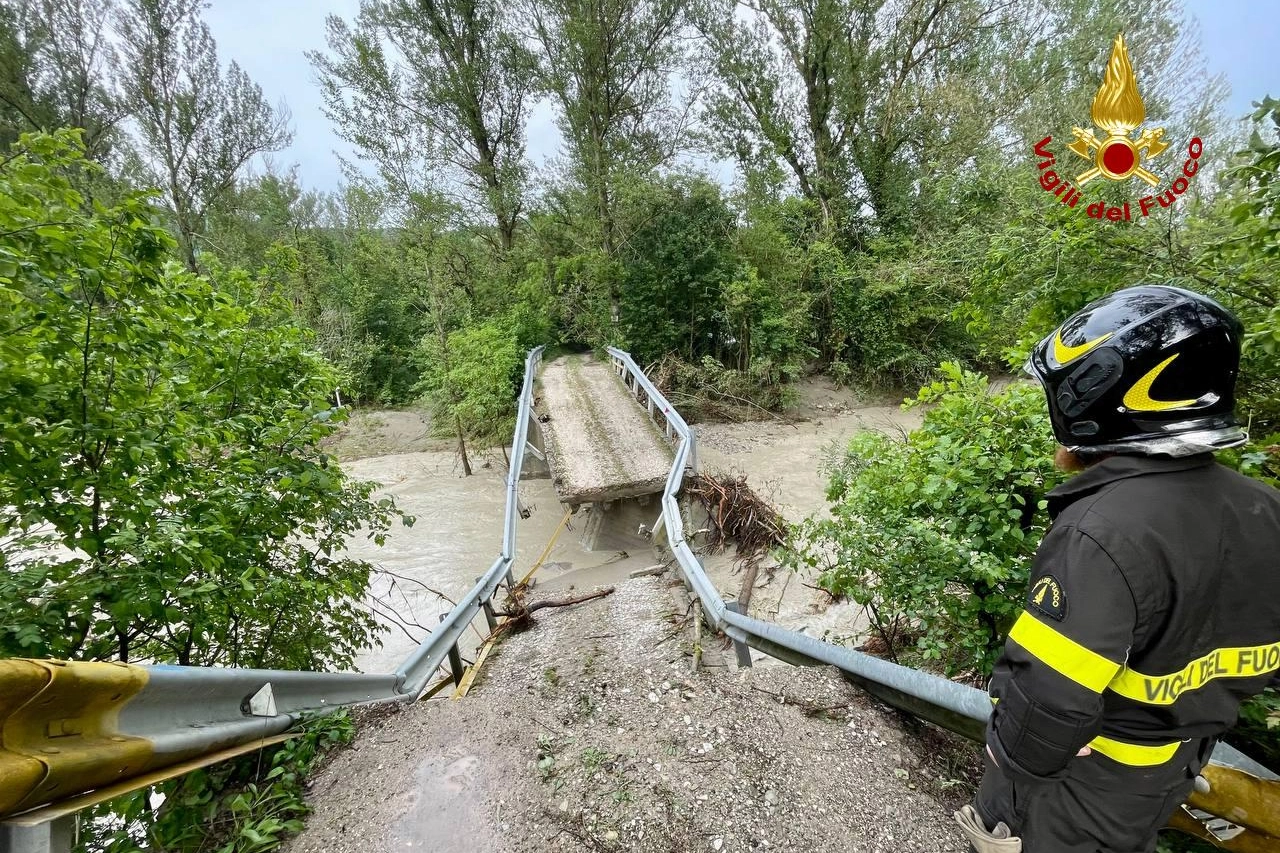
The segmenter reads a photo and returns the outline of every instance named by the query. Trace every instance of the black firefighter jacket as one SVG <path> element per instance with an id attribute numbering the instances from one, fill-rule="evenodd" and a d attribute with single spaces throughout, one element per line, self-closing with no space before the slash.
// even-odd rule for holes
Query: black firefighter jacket
<path id="1" fill-rule="evenodd" d="M 987 739 L 1001 769 L 1015 778 L 1042 780 L 1061 778 L 1082 745 L 1093 749 L 1092 761 L 1153 770 L 1172 761 L 1181 743 L 1214 738 L 1236 723 L 1239 702 L 1262 691 L 1280 673 L 1280 491 L 1223 467 L 1208 454 L 1180 459 L 1114 455 L 1094 465 L 1048 494 L 1052 526 L 1036 555 L 1025 609 L 1013 627 L 989 688 L 995 704 Z"/>

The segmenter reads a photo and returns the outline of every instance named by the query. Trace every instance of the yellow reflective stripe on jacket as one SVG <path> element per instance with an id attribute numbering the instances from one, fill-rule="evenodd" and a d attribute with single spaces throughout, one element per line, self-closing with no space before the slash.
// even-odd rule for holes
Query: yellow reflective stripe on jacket
<path id="1" fill-rule="evenodd" d="M 1119 664 L 1109 660 L 1073 640 L 1024 611 L 1009 633 L 1009 638 L 1051 668 L 1073 681 L 1100 695 L 1121 668 Z"/>
<path id="2" fill-rule="evenodd" d="M 1280 670 L 1280 642 L 1272 644 L 1248 647 L 1232 647 L 1217 649 L 1189 663 L 1180 671 L 1166 675 L 1150 676 L 1125 667 L 1110 685 L 1110 689 L 1120 695 L 1144 704 L 1172 705 L 1183 693 L 1198 689 L 1218 678 L 1248 677 L 1261 676 Z"/>
<path id="3" fill-rule="evenodd" d="M 1108 738 L 1100 735 L 1089 742 L 1088 747 L 1120 763 L 1132 766 L 1147 767 L 1163 764 L 1173 758 L 1182 741 L 1177 741 L 1157 746 L 1130 744 Z"/>

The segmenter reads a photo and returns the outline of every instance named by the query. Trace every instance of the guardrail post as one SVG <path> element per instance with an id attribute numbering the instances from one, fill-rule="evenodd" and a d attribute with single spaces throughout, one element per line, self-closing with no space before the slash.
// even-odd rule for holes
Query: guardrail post
<path id="1" fill-rule="evenodd" d="M 695 432 L 693 427 L 688 427 L 689 437 L 689 466 L 694 474 L 698 474 L 698 465 L 697 446 L 695 436 Z"/>
<path id="2" fill-rule="evenodd" d="M 731 637 L 735 652 L 738 666 L 749 668 L 752 666 L 752 661 L 749 646 L 745 643 Z M 742 613 L 742 609 L 739 601 L 733 600 L 725 603 L 726 610 L 736 613 Z"/>
<path id="3" fill-rule="evenodd" d="M 492 632 L 497 628 L 497 621 L 491 599 L 486 596 L 481 602 L 483 612 L 489 631 Z M 477 576 L 476 583 L 480 582 L 482 578 Z"/>
<path id="4" fill-rule="evenodd" d="M 22 825 L 15 823 L 0 823 L 0 850 L 4 853 L 70 853 L 74 840 L 76 815 L 68 815 L 54 820 L 33 825 Z"/>
<path id="5" fill-rule="evenodd" d="M 455 642 L 449 647 L 448 656 L 452 678 L 456 686 L 461 684 L 463 673 L 463 668 L 460 653 L 458 649 L 458 644 Z M 442 622 L 446 619 L 448 614 L 440 614 L 440 621 Z"/>

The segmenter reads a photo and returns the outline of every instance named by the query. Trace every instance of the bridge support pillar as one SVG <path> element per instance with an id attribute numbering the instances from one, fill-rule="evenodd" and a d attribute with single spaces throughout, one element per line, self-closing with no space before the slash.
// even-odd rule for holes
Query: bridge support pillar
<path id="1" fill-rule="evenodd" d="M 635 553 L 650 546 L 650 527 L 653 509 L 645 507 L 649 500 L 643 500 L 638 496 L 588 503 L 589 513 L 582 530 L 580 541 L 584 551 L 624 551 Z"/>

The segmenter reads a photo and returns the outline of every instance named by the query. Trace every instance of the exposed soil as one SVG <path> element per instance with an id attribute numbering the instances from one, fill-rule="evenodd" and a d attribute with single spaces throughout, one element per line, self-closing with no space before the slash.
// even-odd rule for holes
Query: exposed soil
<path id="1" fill-rule="evenodd" d="M 925 739 L 903 733 L 904 720 L 844 683 L 834 670 L 779 667 L 690 671 L 691 636 L 687 625 L 673 625 L 673 600 L 662 577 L 623 582 L 613 595 L 574 607 L 539 613 L 534 628 L 504 640 L 466 700 L 422 702 L 364 725 L 354 746 L 332 760 L 310 786 L 314 812 L 305 831 L 285 848 L 293 853 L 350 853 L 385 850 L 514 851 L 824 851 L 941 853 L 966 849 L 949 815 L 972 794 L 959 777 L 972 749 L 938 735 Z M 704 638 L 709 658 L 716 658 L 719 640 Z"/>
<path id="2" fill-rule="evenodd" d="M 428 451 L 451 450 L 456 444 L 456 440 L 431 436 L 429 416 L 414 410 L 351 410 L 348 420 L 341 430 L 325 443 L 327 449 L 342 460 L 353 460 L 386 455 Z"/>

